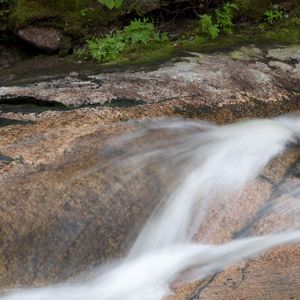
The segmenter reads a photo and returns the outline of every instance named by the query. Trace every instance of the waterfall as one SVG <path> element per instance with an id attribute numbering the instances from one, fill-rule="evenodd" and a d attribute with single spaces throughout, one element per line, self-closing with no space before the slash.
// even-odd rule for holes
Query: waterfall
<path id="1" fill-rule="evenodd" d="M 218 126 L 204 122 L 177 120 L 156 120 L 140 122 L 135 131 L 118 138 L 107 147 L 106 151 L 110 152 L 116 149 L 124 149 L 114 159 L 113 168 L 128 168 L 129 175 L 144 166 L 154 163 L 161 175 L 170 178 L 168 186 L 158 205 L 146 222 L 135 239 L 127 256 L 103 268 L 99 267 L 92 278 L 75 284 L 63 284 L 42 288 L 13 291 L 0 298 L 4 300 L 48 300 L 52 299 L 73 300 L 121 300 L 160 300 L 171 293 L 170 284 L 175 280 L 189 281 L 203 279 L 238 261 L 260 254 L 276 246 L 300 241 L 300 218 L 295 218 L 293 228 L 286 229 L 278 228 L 266 235 L 250 235 L 216 244 L 211 242 L 208 235 L 195 239 L 200 227 L 205 223 L 211 206 L 220 209 L 230 209 L 233 199 L 239 197 L 248 184 L 252 183 L 271 160 L 285 150 L 287 146 L 296 143 L 300 130 L 300 120 L 296 117 L 282 117 L 274 119 L 253 120 L 222 126 Z M 293 208 L 285 206 L 285 211 Z"/>

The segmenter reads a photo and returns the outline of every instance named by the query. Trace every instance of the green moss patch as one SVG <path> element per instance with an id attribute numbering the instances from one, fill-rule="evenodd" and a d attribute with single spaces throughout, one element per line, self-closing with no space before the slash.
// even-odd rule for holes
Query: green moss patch
<path id="1" fill-rule="evenodd" d="M 104 26 L 116 19 L 125 12 L 116 9 L 111 10 L 92 0 L 62 0 L 49 0 L 51 1 L 43 0 L 34 1 L 32 0 L 15 0 L 12 10 L 9 17 L 9 24 L 12 29 L 18 29 L 37 22 L 48 25 L 64 29 L 66 33 L 75 36 L 83 35 L 95 26 Z"/>

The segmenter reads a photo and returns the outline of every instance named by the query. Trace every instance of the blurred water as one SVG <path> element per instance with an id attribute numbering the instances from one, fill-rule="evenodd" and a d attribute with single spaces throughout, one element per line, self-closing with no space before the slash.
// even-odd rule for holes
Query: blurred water
<path id="1" fill-rule="evenodd" d="M 296 117 L 282 117 L 271 120 L 252 120 L 220 127 L 208 123 L 177 120 L 156 120 L 139 123 L 135 131 L 113 141 L 106 149 L 107 154 L 115 153 L 114 159 L 110 161 L 112 168 L 126 168 L 128 177 L 147 165 L 155 164 L 156 170 L 166 178 L 170 178 L 168 186 L 159 204 L 136 238 L 127 256 L 104 269 L 100 267 L 93 278 L 81 283 L 69 285 L 60 285 L 44 288 L 15 291 L 1 298 L 5 300 L 48 300 L 52 299 L 77 300 L 90 299 L 117 300 L 121 299 L 132 300 L 160 300 L 170 293 L 169 284 L 176 279 L 187 280 L 202 279 L 238 261 L 261 253 L 279 245 L 300 241 L 300 219 L 296 216 L 293 220 L 293 225 L 288 228 L 275 227 L 266 235 L 252 235 L 215 245 L 207 242 L 209 237 L 197 243 L 193 239 L 202 225 L 206 220 L 211 203 L 219 209 L 230 209 L 233 199 L 238 197 L 249 183 L 253 181 L 273 158 L 283 152 L 288 145 L 296 143 L 300 132 L 300 120 Z M 285 205 L 277 211 L 278 217 L 289 217 L 288 213 L 294 209 L 293 205 Z M 191 268 L 192 272 L 181 273 Z"/>

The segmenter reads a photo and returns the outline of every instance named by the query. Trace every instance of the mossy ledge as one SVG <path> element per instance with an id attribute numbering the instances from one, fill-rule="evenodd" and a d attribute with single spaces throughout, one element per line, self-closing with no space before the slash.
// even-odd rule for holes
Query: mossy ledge
<path id="1" fill-rule="evenodd" d="M 176 1 L 162 1 L 142 4 L 143 0 L 137 4 L 133 1 L 125 0 L 122 8 L 110 10 L 94 0 L 52 0 L 48 1 L 44 0 L 15 0 L 4 6 L 0 6 L 0 11 L 5 9 L 5 17 L 0 22 L 0 31 L 8 36 L 29 25 L 52 27 L 60 29 L 68 37 L 67 46 L 60 54 L 71 54 L 80 49 L 85 49 L 85 42 L 90 38 L 104 36 L 122 28 L 134 18 L 149 18 L 161 32 L 165 32 L 170 36 L 170 40 L 162 43 L 153 43 L 130 48 L 123 52 L 121 56 L 107 64 L 112 65 L 145 64 L 167 60 L 183 51 L 212 51 L 252 43 L 260 44 L 273 42 L 283 44 L 296 44 L 300 42 L 300 7 L 297 0 L 286 0 L 282 1 L 270 0 L 265 1 L 255 0 L 232 0 L 239 8 L 234 20 L 235 26 L 232 35 L 221 34 L 218 39 L 212 40 L 202 32 L 198 17 L 195 11 L 200 14 L 206 13 L 213 15 L 216 8 L 221 6 L 223 1 L 213 1 L 208 5 L 200 7 L 200 1 L 184 1 L 186 6 L 193 4 L 193 10 L 188 11 L 182 18 L 174 19 L 174 14 L 163 15 L 164 7 L 174 7 Z M 264 14 L 267 9 L 281 9 L 284 13 L 284 18 L 273 24 L 266 24 Z M 81 57 L 74 57 L 75 60 L 82 60 L 88 58 L 85 54 Z M 180 9 L 176 6 L 180 17 Z"/>

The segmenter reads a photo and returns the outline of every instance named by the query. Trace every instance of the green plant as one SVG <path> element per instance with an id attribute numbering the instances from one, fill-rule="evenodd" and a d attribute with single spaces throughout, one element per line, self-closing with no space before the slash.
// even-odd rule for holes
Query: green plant
<path id="1" fill-rule="evenodd" d="M 87 52 L 87 49 L 78 49 L 74 51 L 73 56 L 75 58 L 79 60 L 84 59 L 82 60 L 86 60 L 90 58 L 90 54 L 88 50 Z"/>
<path id="2" fill-rule="evenodd" d="M 88 47 L 93 58 L 100 62 L 104 61 L 115 60 L 122 53 L 126 46 L 125 42 L 124 41 L 121 36 L 117 33 L 116 34 L 102 38 L 98 39 L 94 38 L 88 41 Z"/>
<path id="3" fill-rule="evenodd" d="M 123 35 L 126 42 L 126 43 L 134 45 L 137 44 L 142 44 L 147 45 L 150 41 L 151 40 L 160 40 L 160 38 L 159 34 L 156 30 L 154 25 L 147 19 L 139 20 L 140 19 L 136 19 L 132 21 L 131 21 L 130 25 L 126 26 L 123 31 Z"/>
<path id="4" fill-rule="evenodd" d="M 266 22 L 270 24 L 272 24 L 277 21 L 281 20 L 283 17 L 283 11 L 281 10 L 269 10 L 264 13 L 265 19 Z"/>
<path id="5" fill-rule="evenodd" d="M 84 8 L 80 10 L 80 13 L 81 17 L 86 17 L 87 16 L 89 12 L 93 11 L 93 9 L 91 8 Z"/>
<path id="6" fill-rule="evenodd" d="M 147 19 L 139 20 L 135 19 L 127 26 L 121 31 L 116 31 L 113 35 L 98 39 L 94 38 L 88 41 L 88 48 L 92 57 L 100 62 L 111 61 L 117 59 L 120 55 L 125 49 L 134 49 L 138 47 L 150 45 L 153 41 L 153 43 L 167 42 L 169 40 L 166 33 L 160 34 L 156 29 L 154 25 Z"/>
<path id="7" fill-rule="evenodd" d="M 0 30 L 5 30 L 7 26 L 7 16 L 9 15 L 10 11 L 10 9 L 9 4 L 10 4 L 8 0 L 0 0 Z"/>
<path id="8" fill-rule="evenodd" d="M 218 37 L 219 33 L 220 32 L 219 27 L 217 24 L 213 24 L 212 19 L 212 17 L 206 14 L 205 14 L 198 16 L 200 17 L 200 21 L 202 30 L 202 32 L 207 33 L 210 37 L 211 39 L 215 39 Z"/>
<path id="9" fill-rule="evenodd" d="M 164 42 L 168 42 L 169 41 L 169 37 L 167 33 L 165 32 L 161 34 L 159 38 L 159 41 Z"/>
<path id="10" fill-rule="evenodd" d="M 117 8 L 117 9 L 121 7 L 123 4 L 123 0 L 98 0 L 98 2 L 104 5 L 108 8 L 110 9 Z"/>
<path id="11" fill-rule="evenodd" d="M 236 11 L 238 10 L 238 6 L 236 4 L 232 3 L 227 3 L 220 9 L 216 9 L 216 11 L 217 23 L 219 27 L 227 33 L 232 33 L 233 24 L 232 20 Z"/>
<path id="12" fill-rule="evenodd" d="M 216 23 L 214 23 L 212 17 L 206 14 L 200 15 L 200 20 L 202 31 L 203 32 L 209 35 L 211 39 L 215 39 L 218 37 L 221 30 L 225 32 L 226 33 L 232 33 L 232 29 L 234 25 L 232 21 L 234 17 L 235 13 L 238 9 L 237 5 L 233 3 L 226 3 L 223 7 L 215 10 L 216 18 Z"/>
<path id="13" fill-rule="evenodd" d="M 258 29 L 259 27 L 260 31 L 264 32 L 266 29 L 266 24 L 265 23 L 261 23 L 260 25 L 259 23 Z"/>

